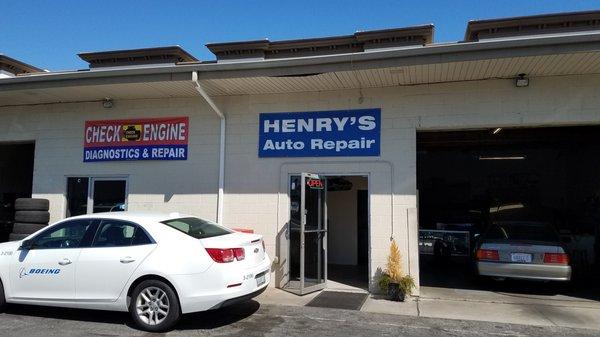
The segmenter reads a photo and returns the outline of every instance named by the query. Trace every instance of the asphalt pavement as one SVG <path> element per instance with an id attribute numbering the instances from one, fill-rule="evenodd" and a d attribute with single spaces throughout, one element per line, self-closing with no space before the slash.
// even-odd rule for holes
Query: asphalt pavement
<path id="1" fill-rule="evenodd" d="M 34 337 L 39 336 L 47 337 L 90 336 L 108 337 L 113 336 L 249 336 L 344 336 L 540 336 L 600 336 L 600 331 L 571 328 L 531 326 L 524 325 L 418 317 L 310 307 L 275 305 L 262 305 L 255 301 L 241 304 L 209 312 L 186 315 L 174 330 L 165 334 L 152 334 L 137 330 L 131 326 L 131 322 L 127 313 L 12 305 L 5 313 L 0 314 L 0 336 Z"/>

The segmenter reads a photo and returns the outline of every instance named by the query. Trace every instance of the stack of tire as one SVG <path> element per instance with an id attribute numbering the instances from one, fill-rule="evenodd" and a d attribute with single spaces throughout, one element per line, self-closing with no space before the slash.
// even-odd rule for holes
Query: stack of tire
<path id="1" fill-rule="evenodd" d="M 15 200 L 15 220 L 12 232 L 9 236 L 9 241 L 14 241 L 21 240 L 33 233 L 47 226 L 49 221 L 49 202 L 47 199 L 29 198 L 20 198 Z"/>

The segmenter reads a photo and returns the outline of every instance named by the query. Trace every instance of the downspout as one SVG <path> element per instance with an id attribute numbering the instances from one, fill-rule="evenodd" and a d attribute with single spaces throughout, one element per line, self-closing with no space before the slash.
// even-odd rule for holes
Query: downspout
<path id="1" fill-rule="evenodd" d="M 192 82 L 194 82 L 195 88 L 217 115 L 220 119 L 220 129 L 219 152 L 219 168 L 218 185 L 217 208 L 217 223 L 222 225 L 223 218 L 224 180 L 225 150 L 225 142 L 226 120 L 224 113 L 220 110 L 213 100 L 206 92 L 199 82 L 198 79 L 198 74 L 195 70 L 192 74 Z"/>

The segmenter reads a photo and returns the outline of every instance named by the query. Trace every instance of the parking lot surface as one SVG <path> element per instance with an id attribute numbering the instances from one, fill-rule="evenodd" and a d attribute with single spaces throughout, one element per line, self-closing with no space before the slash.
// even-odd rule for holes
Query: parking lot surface
<path id="1" fill-rule="evenodd" d="M 99 336 L 103 337 L 116 336 L 308 336 L 492 336 L 598 336 L 599 331 L 573 328 L 549 327 L 419 317 L 295 306 L 271 305 L 262 305 L 255 301 L 249 302 L 210 312 L 186 315 L 173 331 L 163 334 L 152 334 L 137 330 L 132 327 L 127 313 L 120 313 L 84 310 L 20 306 L 10 306 L 6 312 L 0 315 L 0 336 L 50 337 L 55 336 Z"/>

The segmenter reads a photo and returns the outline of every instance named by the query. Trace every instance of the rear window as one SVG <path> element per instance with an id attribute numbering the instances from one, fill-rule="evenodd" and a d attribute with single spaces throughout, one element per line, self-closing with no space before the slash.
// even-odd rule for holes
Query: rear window
<path id="1" fill-rule="evenodd" d="M 202 239 L 230 234 L 232 231 L 213 222 L 193 217 L 183 218 L 164 221 L 162 223 L 166 225 L 198 239 Z"/>
<path id="2" fill-rule="evenodd" d="M 500 241 L 530 241 L 553 242 L 560 241 L 556 233 L 550 224 L 540 223 L 530 223 L 508 222 L 506 223 L 494 223 L 490 229 L 486 234 L 485 239 L 487 240 Z"/>

